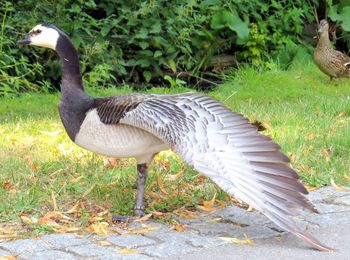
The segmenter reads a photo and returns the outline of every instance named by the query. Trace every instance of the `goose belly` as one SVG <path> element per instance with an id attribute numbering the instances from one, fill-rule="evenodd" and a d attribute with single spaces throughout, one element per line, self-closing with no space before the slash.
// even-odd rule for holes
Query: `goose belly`
<path id="1" fill-rule="evenodd" d="M 169 149 L 168 145 L 164 144 L 164 142 L 152 134 L 148 132 L 138 128 L 122 124 L 105 124 L 101 122 L 96 111 L 94 110 L 88 112 L 85 119 L 82 124 L 78 133 L 75 138 L 75 143 L 80 146 L 86 149 L 96 153 L 112 157 L 124 158 L 129 157 L 135 157 L 138 163 L 146 163 L 150 161 L 155 153 L 157 153 L 163 150 Z"/>

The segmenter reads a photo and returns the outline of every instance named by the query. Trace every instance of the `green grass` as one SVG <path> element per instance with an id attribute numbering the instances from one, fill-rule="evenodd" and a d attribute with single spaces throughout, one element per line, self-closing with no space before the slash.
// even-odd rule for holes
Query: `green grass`
<path id="1" fill-rule="evenodd" d="M 106 210 L 112 213 L 131 214 L 134 206 L 136 173 L 135 162 L 131 159 L 118 161 L 109 167 L 105 165 L 104 158 L 81 149 L 70 141 L 64 131 L 57 113 L 59 95 L 41 94 L 25 94 L 17 98 L 0 98 L 0 223 L 11 220 L 17 220 L 20 215 L 39 217 L 54 209 L 53 196 L 57 203 L 58 211 L 68 211 L 80 200 L 79 209 L 74 216 L 81 219 L 84 224 L 89 217 Z M 264 134 L 272 136 L 290 158 L 293 166 L 300 173 L 303 183 L 312 186 L 328 185 L 332 177 L 337 184 L 348 185 L 350 149 L 350 80 L 337 80 L 330 85 L 328 79 L 311 64 L 304 67 L 296 67 L 288 71 L 275 70 L 259 72 L 251 68 L 243 68 L 227 76 L 227 82 L 209 94 L 220 100 L 233 110 L 243 114 L 253 121 L 260 120 L 267 129 Z M 228 199 L 226 195 L 207 179 L 201 177 L 194 170 L 187 168 L 177 156 L 168 152 L 159 155 L 151 168 L 146 193 L 146 203 L 147 211 L 172 211 L 183 206 L 196 206 L 203 200 L 210 200 L 216 192 L 219 200 L 224 201 Z M 90 94 L 103 96 L 107 95 L 132 92 L 127 88 L 122 89 L 88 90 Z M 190 91 L 184 87 L 174 89 L 154 89 L 147 92 L 153 93 L 173 93 Z"/>

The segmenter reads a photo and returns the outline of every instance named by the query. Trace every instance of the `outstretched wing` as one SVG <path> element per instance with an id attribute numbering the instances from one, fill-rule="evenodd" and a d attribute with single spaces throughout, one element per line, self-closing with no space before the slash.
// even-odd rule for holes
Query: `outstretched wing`
<path id="1" fill-rule="evenodd" d="M 287 157 L 280 152 L 280 147 L 269 138 L 258 133 L 255 127 L 250 124 L 247 119 L 240 115 L 232 112 L 217 101 L 210 97 L 200 94 L 182 94 L 178 95 L 152 95 L 142 96 L 142 100 L 135 101 L 134 105 L 128 104 L 129 109 L 125 109 L 122 116 L 113 121 L 113 117 L 103 113 L 103 108 L 97 109 L 102 122 L 109 123 L 121 123 L 141 128 L 153 134 L 171 146 L 174 151 L 181 155 L 185 161 L 203 174 L 209 177 L 228 193 L 246 202 L 264 214 L 282 228 L 293 233 L 306 241 L 314 247 L 320 250 L 331 250 L 327 246 L 323 245 L 317 240 L 299 228 L 290 217 L 298 213 L 297 208 L 305 208 L 317 213 L 312 204 L 302 195 L 309 193 L 298 180 L 298 175 L 288 165 L 289 161 Z M 117 99 L 109 101 L 109 106 L 114 106 L 115 111 L 120 110 Z M 109 108 L 109 115 L 113 113 Z"/>

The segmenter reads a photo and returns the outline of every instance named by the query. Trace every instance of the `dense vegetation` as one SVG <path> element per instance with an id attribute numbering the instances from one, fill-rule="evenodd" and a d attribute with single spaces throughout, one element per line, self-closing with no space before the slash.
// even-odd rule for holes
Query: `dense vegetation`
<path id="1" fill-rule="evenodd" d="M 1 26 L 0 31 L 0 95 L 19 92 L 23 90 L 46 90 L 59 87 L 59 65 L 54 53 L 47 50 L 36 50 L 25 48 L 18 48 L 15 44 L 16 40 L 38 23 L 54 23 L 71 36 L 80 53 L 84 80 L 92 86 L 104 87 L 112 84 L 149 82 L 154 83 L 161 83 L 164 78 L 174 85 L 183 82 L 175 79 L 193 75 L 192 79 L 208 78 L 214 81 L 225 67 L 245 62 L 260 66 L 270 67 L 270 60 L 277 60 L 284 67 L 288 66 L 295 57 L 302 56 L 311 48 L 301 40 L 311 43 L 315 33 L 316 11 L 322 19 L 326 10 L 333 22 L 339 22 L 344 33 L 342 36 L 345 41 L 349 39 L 350 23 L 346 18 L 350 12 L 350 6 L 346 6 L 349 0 L 331 1 L 302 0 L 286 1 L 271 0 L 267 1 L 182 0 L 170 1 L 165 0 L 135 1 L 85 0 L 74 1 L 66 0 L 57 2 L 42 0 L 10 1 L 0 1 Z"/>

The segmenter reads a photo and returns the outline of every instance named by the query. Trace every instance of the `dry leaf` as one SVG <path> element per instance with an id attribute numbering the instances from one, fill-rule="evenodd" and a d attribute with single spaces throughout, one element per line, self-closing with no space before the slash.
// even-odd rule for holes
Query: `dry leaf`
<path id="1" fill-rule="evenodd" d="M 175 225 L 174 228 L 176 231 L 180 232 L 184 232 L 185 230 L 185 226 L 181 224 L 177 224 L 179 225 Z"/>
<path id="2" fill-rule="evenodd" d="M 9 233 L 4 235 L 0 235 L 0 243 L 10 241 L 16 239 L 18 239 L 17 234 L 18 233 L 13 233 L 9 234 Z"/>
<path id="3" fill-rule="evenodd" d="M 0 227 L 0 233 L 9 234 L 15 233 L 15 231 L 13 229 L 5 228 Z"/>
<path id="4" fill-rule="evenodd" d="M 191 211 L 184 209 L 180 209 L 176 211 L 174 211 L 175 214 L 181 218 L 194 219 L 199 218 L 198 213 L 196 212 Z"/>
<path id="5" fill-rule="evenodd" d="M 95 243 L 101 246 L 110 246 L 113 244 L 111 242 L 103 240 L 99 240 L 101 241 L 98 241 Z"/>
<path id="6" fill-rule="evenodd" d="M 157 183 L 159 188 L 163 194 L 168 195 L 167 191 L 165 190 L 163 180 L 161 175 L 159 173 L 157 176 Z"/>
<path id="7" fill-rule="evenodd" d="M 110 225 L 106 222 L 99 222 L 101 223 L 96 223 L 91 225 L 84 229 L 86 230 L 86 231 L 91 233 L 95 233 L 99 235 L 107 235 L 109 231 L 108 232 L 107 227 Z"/>
<path id="8" fill-rule="evenodd" d="M 346 174 L 344 174 L 343 177 L 343 179 L 350 180 L 350 177 Z"/>
<path id="9" fill-rule="evenodd" d="M 7 256 L 0 256 L 0 260 L 15 260 L 18 259 L 14 256 L 10 255 L 5 255 Z"/>
<path id="10" fill-rule="evenodd" d="M 210 201 L 203 201 L 203 206 L 196 206 L 199 208 L 205 211 L 213 211 L 218 209 L 214 208 L 215 201 L 216 197 L 216 192 L 213 197 Z"/>
<path id="11" fill-rule="evenodd" d="M 90 217 L 88 220 L 89 223 L 92 223 L 97 222 L 103 220 L 103 217 L 97 216 L 92 216 L 94 217 Z"/>
<path id="12" fill-rule="evenodd" d="M 331 161 L 330 160 L 331 155 L 331 151 L 329 149 L 325 148 L 323 148 L 322 150 L 321 148 L 320 154 L 325 157 L 327 162 Z"/>
<path id="13" fill-rule="evenodd" d="M 166 176 L 166 179 L 169 181 L 174 181 L 178 179 L 183 175 L 183 171 L 178 172 L 180 173 L 174 174 L 170 174 Z"/>
<path id="14" fill-rule="evenodd" d="M 2 183 L 3 188 L 10 191 L 16 191 L 19 185 L 19 183 L 14 184 L 9 180 L 4 180 Z"/>
<path id="15" fill-rule="evenodd" d="M 305 185 L 305 187 L 307 190 L 308 191 L 313 191 L 317 190 L 322 186 L 309 186 Z"/>
<path id="16" fill-rule="evenodd" d="M 345 116 L 345 112 L 340 112 L 338 115 L 338 117 L 344 117 Z"/>
<path id="17" fill-rule="evenodd" d="M 207 222 L 220 222 L 224 219 L 219 217 L 217 218 L 213 218 L 206 221 Z"/>
<path id="18" fill-rule="evenodd" d="M 136 249 L 130 248 L 123 248 L 118 250 L 117 249 L 117 253 L 122 254 L 136 254 L 140 252 Z"/>
<path id="19" fill-rule="evenodd" d="M 225 241 L 226 241 L 240 245 L 246 245 L 244 244 L 253 246 L 255 245 L 253 241 L 250 239 L 244 234 L 244 239 L 240 239 L 232 237 L 218 237 L 221 239 Z"/>
<path id="20" fill-rule="evenodd" d="M 136 221 L 140 221 L 138 222 L 143 221 L 147 221 L 148 220 L 152 217 L 152 213 L 145 215 L 144 216 L 140 218 L 135 220 Z"/>
<path id="21" fill-rule="evenodd" d="M 114 168 L 118 166 L 120 161 L 120 159 L 118 158 L 105 158 L 103 161 L 104 167 L 109 168 Z"/>
<path id="22" fill-rule="evenodd" d="M 26 155 L 25 154 L 24 159 L 28 167 L 32 173 L 36 172 L 38 169 L 38 168 L 37 164 L 32 161 L 32 159 L 31 155 Z"/>
<path id="23" fill-rule="evenodd" d="M 62 227 L 59 223 L 59 222 L 63 222 L 67 223 L 68 222 L 72 219 L 62 213 L 58 211 L 50 211 L 52 212 L 47 212 L 44 216 L 39 219 L 37 223 L 41 225 L 45 225 L 50 226 L 56 228 L 62 228 Z"/>
<path id="24" fill-rule="evenodd" d="M 26 216 L 20 216 L 21 219 L 24 224 L 29 225 L 35 224 L 33 220 L 30 218 Z"/>
<path id="25" fill-rule="evenodd" d="M 159 227 L 155 227 L 147 225 L 143 225 L 145 224 L 142 225 L 143 229 L 136 230 L 132 229 L 130 229 L 123 233 L 124 234 L 133 234 L 142 235 L 148 232 L 159 229 Z"/>
<path id="26" fill-rule="evenodd" d="M 250 205 L 249 205 L 247 209 L 248 213 L 249 212 L 253 211 L 254 208 Z"/>
<path id="27" fill-rule="evenodd" d="M 66 213 L 71 214 L 72 213 L 76 213 L 78 210 L 80 204 L 80 200 L 78 200 L 73 207 L 66 212 Z"/>
<path id="28" fill-rule="evenodd" d="M 344 187 L 337 185 L 334 181 L 332 177 L 330 180 L 331 185 L 336 189 L 336 190 L 345 192 L 349 190 L 348 189 Z"/>

